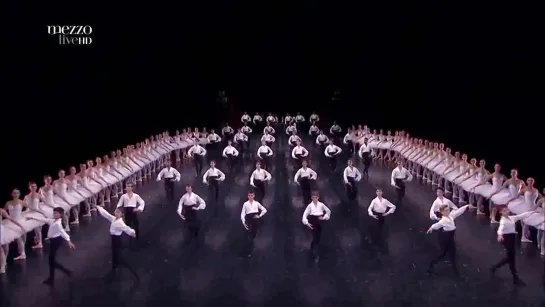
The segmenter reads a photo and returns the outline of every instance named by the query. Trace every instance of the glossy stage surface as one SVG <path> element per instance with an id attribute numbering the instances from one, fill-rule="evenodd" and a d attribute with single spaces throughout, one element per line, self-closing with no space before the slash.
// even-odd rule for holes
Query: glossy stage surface
<path id="1" fill-rule="evenodd" d="M 438 264 L 435 275 L 429 277 L 425 272 L 429 261 L 438 251 L 436 234 L 426 235 L 426 231 L 431 224 L 427 214 L 435 195 L 430 186 L 413 181 L 408 186 L 405 204 L 387 218 L 385 230 L 379 234 L 374 220 L 367 215 L 367 206 L 374 197 L 376 187 L 384 188 L 386 199 L 395 200 L 389 184 L 391 169 L 374 164 L 370 172 L 370 179 L 359 183 L 359 206 L 346 204 L 342 175 L 347 155 L 346 150 L 340 158 L 336 173 L 332 175 L 322 159 L 323 152 L 316 150 L 311 153 L 311 166 L 318 174 L 317 185 L 322 201 L 332 209 L 332 219 L 325 224 L 318 263 L 309 260 L 310 232 L 300 223 L 304 208 L 297 188 L 292 182 L 294 173 L 286 137 L 280 136 L 273 148 L 273 181 L 269 183 L 263 204 L 268 210 L 258 234 L 253 258 L 242 257 L 241 250 L 245 233 L 240 221 L 240 211 L 249 187 L 249 177 L 254 168 L 253 157 L 248 157 L 229 174 L 222 162 L 219 168 L 227 173 L 227 179 L 221 184 L 220 201 L 216 205 L 208 196 L 201 177 L 195 178 L 192 164 L 178 167 L 183 177 L 176 190 L 178 198 L 184 193 L 184 183 L 194 184 L 194 191 L 207 200 L 208 207 L 203 214 L 203 241 L 198 249 L 182 246 L 182 223 L 176 212 L 177 203 L 166 203 L 162 185 L 154 183 L 136 190 L 147 202 L 146 211 L 140 215 L 141 237 L 136 246 L 128 249 L 125 254 L 141 276 L 141 283 L 135 283 L 128 272 L 123 270 L 119 281 L 107 285 L 102 277 L 108 272 L 110 265 L 110 241 L 107 221 L 94 215 L 92 221 L 84 222 L 71 234 L 77 247 L 76 251 L 62 249 L 60 258 L 76 275 L 70 280 L 61 275 L 54 289 L 40 284 L 47 275 L 47 246 L 42 253 L 29 251 L 27 260 L 20 265 L 9 262 L 8 274 L 2 277 L 1 306 L 134 306 L 286 306 L 462 306 L 468 304 L 483 306 L 538 306 L 544 295 L 541 279 L 544 264 L 533 247 L 526 247 L 518 251 L 518 266 L 521 278 L 529 285 L 523 288 L 513 288 L 507 266 L 499 270 L 496 278 L 490 278 L 488 268 L 503 256 L 503 249 L 495 240 L 495 231 L 486 218 L 475 217 L 474 210 L 457 219 L 457 242 L 461 277 L 453 277 L 448 264 Z M 253 155 L 258 142 L 254 138 L 251 151 Z"/>

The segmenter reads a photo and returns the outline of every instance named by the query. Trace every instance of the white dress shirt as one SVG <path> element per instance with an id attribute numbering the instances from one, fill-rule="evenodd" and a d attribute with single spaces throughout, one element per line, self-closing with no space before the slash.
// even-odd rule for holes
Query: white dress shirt
<path id="1" fill-rule="evenodd" d="M 230 145 L 228 145 L 228 146 L 224 148 L 222 155 L 225 157 L 227 157 L 227 155 L 235 156 L 235 157 L 239 155 L 239 153 L 237 149 Z"/>
<path id="2" fill-rule="evenodd" d="M 392 171 L 391 180 L 391 185 L 394 186 L 396 185 L 395 180 L 396 179 L 400 179 L 404 180 L 411 181 L 413 178 L 412 174 L 406 169 L 403 166 L 401 169 L 398 167 L 397 167 Z"/>
<path id="3" fill-rule="evenodd" d="M 291 135 L 288 140 L 288 144 L 290 145 L 295 142 L 300 141 L 301 141 L 300 137 L 296 135 Z"/>
<path id="4" fill-rule="evenodd" d="M 33 219 L 40 221 L 49 225 L 49 228 L 47 234 L 47 238 L 50 239 L 61 237 L 65 240 L 69 242 L 70 242 L 70 237 L 64 229 L 62 225 L 62 220 L 61 218 L 57 219 L 53 219 L 38 217 L 34 217 Z"/>
<path id="5" fill-rule="evenodd" d="M 313 180 L 317 179 L 317 174 L 315 171 L 310 168 L 306 167 L 307 168 L 301 167 L 296 173 L 294 178 L 294 182 L 298 182 L 299 180 L 299 178 L 304 178 Z"/>
<path id="6" fill-rule="evenodd" d="M 275 140 L 275 138 L 270 134 L 266 134 L 262 136 L 261 141 L 261 142 L 265 141 L 266 142 L 274 142 Z"/>
<path id="7" fill-rule="evenodd" d="M 275 122 L 276 120 L 277 119 L 273 116 L 269 116 L 265 119 L 269 122 Z"/>
<path id="8" fill-rule="evenodd" d="M 313 125 L 309 128 L 309 135 L 312 135 L 312 133 L 318 133 L 319 129 L 318 127 L 319 126 Z"/>
<path id="9" fill-rule="evenodd" d="M 383 198 L 375 197 L 371 202 L 369 206 L 368 211 L 369 216 L 374 217 L 375 217 L 374 212 L 384 214 L 391 214 L 395 212 L 396 206 L 386 199 L 382 197 Z"/>
<path id="10" fill-rule="evenodd" d="M 197 144 L 195 145 L 194 145 L 188 150 L 187 154 L 192 157 L 196 154 L 202 156 L 206 155 L 207 152 L 206 149 L 201 146 Z"/>
<path id="11" fill-rule="evenodd" d="M 125 224 L 124 220 L 121 218 L 116 218 L 116 217 L 112 215 L 102 207 L 97 205 L 97 209 L 100 215 L 106 219 L 111 223 L 110 227 L 110 231 L 109 229 L 111 235 L 119 236 L 124 232 L 129 235 L 131 236 L 135 236 L 135 230 L 134 230 Z"/>
<path id="12" fill-rule="evenodd" d="M 243 126 L 241 129 L 242 132 L 246 134 L 251 133 L 252 133 L 252 129 L 248 126 Z"/>
<path id="13" fill-rule="evenodd" d="M 250 177 L 250 183 L 253 187 L 254 185 L 254 180 L 267 181 L 272 179 L 272 175 L 270 173 L 263 169 L 257 169 L 253 171 Z"/>
<path id="14" fill-rule="evenodd" d="M 300 115 L 298 115 L 295 117 L 295 121 L 300 122 L 304 122 L 305 120 L 304 116 Z"/>
<path id="15" fill-rule="evenodd" d="M 158 181 L 159 181 L 164 178 L 169 179 L 175 179 L 176 181 L 180 181 L 181 175 L 175 168 L 171 167 L 164 167 L 158 175 L 157 180 Z"/>
<path id="16" fill-rule="evenodd" d="M 210 133 L 212 134 L 209 134 L 207 138 L 210 144 L 211 143 L 216 143 L 221 141 L 222 140 L 220 136 L 219 135 L 215 133 Z"/>
<path id="17" fill-rule="evenodd" d="M 258 148 L 257 155 L 260 157 L 262 157 L 263 154 L 266 154 L 266 156 L 271 156 L 273 155 L 273 151 L 272 150 L 269 146 L 265 145 L 263 145 Z"/>
<path id="18" fill-rule="evenodd" d="M 247 214 L 257 213 L 260 212 L 258 217 L 261 217 L 267 213 L 267 209 L 258 202 L 254 200 L 255 201 L 249 202 L 251 201 L 246 201 L 243 205 L 241 212 L 241 220 L 244 225 L 246 224 L 245 222 L 245 218 Z"/>
<path id="19" fill-rule="evenodd" d="M 451 201 L 447 198 L 445 197 L 439 198 L 438 196 L 431 206 L 429 215 L 430 219 L 435 220 L 439 220 L 441 219 L 437 217 L 436 212 L 440 212 L 440 210 L 441 206 L 446 205 L 452 210 L 455 210 L 459 208 Z"/>
<path id="20" fill-rule="evenodd" d="M 276 133 L 275 132 L 275 129 L 271 126 L 266 126 L 263 130 L 263 134 L 267 133 L 272 134 Z"/>
<path id="21" fill-rule="evenodd" d="M 297 131 L 296 127 L 292 125 L 291 125 L 287 127 L 286 130 L 286 134 L 290 135 L 294 132 Z"/>
<path id="22" fill-rule="evenodd" d="M 182 216 L 182 212 L 183 206 L 191 206 L 198 205 L 198 207 L 193 207 L 195 208 L 191 210 L 203 210 L 206 208 L 206 204 L 204 200 L 201 197 L 194 193 L 185 193 L 181 198 L 179 202 L 177 211 L 178 215 Z"/>
<path id="23" fill-rule="evenodd" d="M 307 157 L 309 153 L 303 146 L 295 146 L 292 151 L 292 158 L 297 159 L 296 155 L 302 155 L 302 157 Z"/>
<path id="24" fill-rule="evenodd" d="M 236 134 L 235 134 L 234 138 L 234 142 L 244 141 L 248 141 L 248 136 L 247 136 L 243 133 L 238 133 Z M 251 130 L 250 131 L 251 133 Z"/>
<path id="25" fill-rule="evenodd" d="M 259 115 L 257 114 L 253 116 L 253 121 L 255 124 L 256 120 L 257 122 L 261 122 L 262 121 L 262 117 Z"/>
<path id="26" fill-rule="evenodd" d="M 335 156 L 341 153 L 342 151 L 342 149 L 336 145 L 330 144 L 325 149 L 324 153 L 326 157 L 330 157 Z"/>
<path id="27" fill-rule="evenodd" d="M 118 201 L 117 208 L 124 207 L 126 207 L 137 208 L 135 209 L 141 212 L 144 210 L 145 204 L 144 200 L 137 194 L 136 193 L 132 193 L 131 197 L 127 192 L 120 197 Z"/>
<path id="28" fill-rule="evenodd" d="M 302 221 L 303 225 L 309 225 L 308 216 L 323 216 L 323 220 L 329 220 L 331 215 L 331 211 L 326 205 L 319 201 L 315 203 L 314 201 L 307 205 L 307 206 L 303 214 Z"/>
<path id="29" fill-rule="evenodd" d="M 241 118 L 241 122 L 247 122 L 251 121 L 251 118 L 248 114 L 244 114 Z"/>
<path id="30" fill-rule="evenodd" d="M 324 143 L 329 141 L 328 137 L 326 135 L 322 134 L 321 134 L 316 137 L 316 144 Z"/>
<path id="31" fill-rule="evenodd" d="M 454 220 L 459 216 L 464 213 L 469 206 L 470 205 L 465 205 L 465 206 L 458 208 L 460 209 L 453 210 L 450 212 L 448 217 L 443 216 L 438 222 L 434 223 L 431 227 L 431 229 L 436 230 L 443 228 L 444 231 L 452 231 L 456 229 L 455 221 Z"/>
<path id="32" fill-rule="evenodd" d="M 318 115 L 316 114 L 311 114 L 310 119 L 312 121 L 314 121 L 318 119 Z"/>
<path id="33" fill-rule="evenodd" d="M 344 171 L 343 174 L 343 178 L 345 183 L 349 183 L 348 178 L 349 177 L 354 178 L 355 182 L 360 181 L 361 177 L 361 174 L 359 170 L 355 167 L 353 167 L 347 166 Z"/>
<path id="34" fill-rule="evenodd" d="M 224 181 L 225 177 L 225 175 L 223 172 L 216 168 L 209 168 L 205 173 L 203 176 L 203 183 L 208 183 L 208 176 L 217 177 L 216 181 L 217 180 L 220 181 Z"/>
<path id="35" fill-rule="evenodd" d="M 233 127 L 232 129 L 230 126 L 225 126 L 227 127 L 223 127 L 222 130 L 222 135 L 225 135 L 227 133 L 232 133 L 230 134 L 234 133 Z"/>
<path id="36" fill-rule="evenodd" d="M 530 212 L 526 212 L 518 215 L 514 215 L 507 217 L 502 216 L 500 220 L 499 225 L 497 232 L 497 234 L 501 236 L 501 235 L 513 233 L 517 233 L 516 228 L 516 222 L 518 221 L 526 218 L 535 212 L 531 211 Z"/>
<path id="37" fill-rule="evenodd" d="M 332 134 L 337 133 L 342 131 L 342 128 L 338 125 L 333 125 L 332 127 L 331 125 L 330 132 Z"/>
<path id="38" fill-rule="evenodd" d="M 370 153 L 371 149 L 370 145 L 367 143 L 368 144 L 361 143 L 360 146 L 358 154 L 359 154 L 360 158 L 363 158 L 363 153 Z"/>

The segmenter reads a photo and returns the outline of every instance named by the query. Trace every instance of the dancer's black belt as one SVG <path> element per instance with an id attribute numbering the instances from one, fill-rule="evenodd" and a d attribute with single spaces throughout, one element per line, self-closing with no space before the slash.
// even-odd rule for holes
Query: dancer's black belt
<path id="1" fill-rule="evenodd" d="M 313 226 L 320 224 L 321 224 L 322 220 L 320 218 L 324 216 L 322 215 L 309 215 L 307 218 L 308 222 Z"/>
<path id="2" fill-rule="evenodd" d="M 297 145 L 297 141 L 291 141 L 291 144 L 292 146 L 296 146 Z"/>
<path id="3" fill-rule="evenodd" d="M 295 157 L 300 160 L 303 156 L 302 154 L 295 154 Z"/>
<path id="4" fill-rule="evenodd" d="M 327 151 L 329 152 L 328 153 L 331 157 L 335 157 L 333 156 L 336 155 L 337 152 L 336 151 L 332 152 Z"/>
<path id="5" fill-rule="evenodd" d="M 168 177 L 170 178 L 165 177 L 164 179 L 166 179 L 164 180 L 170 182 L 175 181 L 176 178 L 174 177 Z"/>
<path id="6" fill-rule="evenodd" d="M 219 180 L 220 176 L 210 175 L 208 177 L 209 181 L 210 179 L 218 181 L 216 180 Z"/>

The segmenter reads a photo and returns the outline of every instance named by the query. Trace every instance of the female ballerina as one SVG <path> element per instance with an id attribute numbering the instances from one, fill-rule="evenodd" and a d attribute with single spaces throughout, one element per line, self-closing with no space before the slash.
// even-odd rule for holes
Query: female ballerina
<path id="1" fill-rule="evenodd" d="M 107 280 L 111 281 L 115 276 L 119 267 L 124 267 L 129 270 L 137 281 L 139 281 L 139 277 L 134 269 L 128 263 L 122 255 L 123 246 L 121 238 L 122 234 L 125 233 L 132 237 L 136 237 L 136 233 L 135 230 L 126 225 L 123 219 L 123 212 L 119 209 L 115 209 L 113 216 L 105 209 L 101 206 L 97 207 L 99 214 L 111 223 L 109 231 L 110 233 L 112 245 L 111 244 L 112 252 L 112 265 L 110 273 L 107 276 Z"/>
<path id="2" fill-rule="evenodd" d="M 318 252 L 318 246 L 320 241 L 322 230 L 322 222 L 330 219 L 331 211 L 326 205 L 319 201 L 319 195 L 316 191 L 312 193 L 312 200 L 307 206 L 303 214 L 302 223 L 309 228 L 312 234 L 312 240 L 310 246 L 310 253 L 317 263 L 319 259 Z"/>
<path id="3" fill-rule="evenodd" d="M 47 206 L 43 197 L 37 190 L 37 185 L 33 182 L 29 182 L 29 193 L 24 197 L 23 201 L 25 205 L 29 210 L 29 215 L 33 211 L 37 213 L 46 218 L 47 218 L 53 215 L 52 207 Z M 42 231 L 42 227 L 43 226 L 39 225 L 34 228 L 34 244 L 31 249 L 39 249 L 43 248 Z"/>
<path id="4" fill-rule="evenodd" d="M 456 260 L 456 253 L 455 234 L 456 230 L 455 219 L 466 211 L 469 205 L 467 205 L 451 211 L 448 205 L 444 205 L 440 207 L 441 219 L 430 227 L 427 232 L 429 234 L 435 230 L 439 230 L 439 236 L 440 252 L 438 256 L 431 262 L 427 271 L 431 275 L 436 264 L 449 254 L 453 270 L 455 275 L 459 275 Z"/>
<path id="5" fill-rule="evenodd" d="M 17 226 L 21 231 L 21 235 L 26 234 L 26 230 L 16 219 L 12 218 L 8 212 L 1 208 L 0 209 L 0 275 L 6 272 L 7 261 L 9 242 L 5 241 L 4 236 L 5 236 L 6 228 L 3 222 L 4 219 L 8 221 Z"/>

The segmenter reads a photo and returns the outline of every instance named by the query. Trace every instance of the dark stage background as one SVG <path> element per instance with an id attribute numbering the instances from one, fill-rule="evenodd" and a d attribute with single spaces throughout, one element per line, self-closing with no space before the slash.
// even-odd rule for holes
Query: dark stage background
<path id="1" fill-rule="evenodd" d="M 325 119 L 348 124 L 367 124 L 374 128 L 404 129 L 415 135 L 443 142 L 474 157 L 487 159 L 489 167 L 500 161 L 506 174 L 513 167 L 519 168 L 521 177 L 535 176 L 541 188 L 545 179 L 540 166 L 542 133 L 539 122 L 543 100 L 544 69 L 537 11 L 529 7 L 450 7 L 445 4 L 401 4 L 391 7 L 379 7 L 375 4 L 351 8 L 290 6 L 289 10 L 261 3 L 258 7 L 154 8 L 146 7 L 102 8 L 34 7 L 33 11 L 10 7 L 13 31 L 6 32 L 3 42 L 9 42 L 7 62 L 2 130 L 5 139 L 2 194 L 7 200 L 11 187 L 25 189 L 29 180 L 41 181 L 42 176 L 131 143 L 167 129 L 173 131 L 188 126 L 211 127 L 228 118 L 237 122 L 242 111 L 302 112 L 307 116 L 314 109 Z M 60 46 L 45 30 L 50 24 L 91 25 L 93 43 L 88 46 Z M 227 91 L 229 102 L 227 110 L 215 102 L 217 90 Z M 333 102 L 331 97 L 335 89 L 341 90 L 341 101 Z"/>

